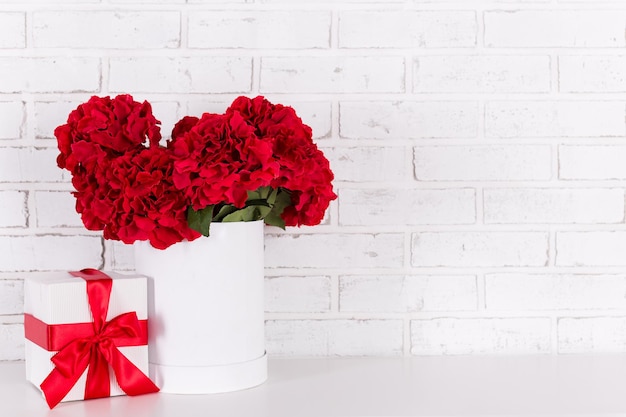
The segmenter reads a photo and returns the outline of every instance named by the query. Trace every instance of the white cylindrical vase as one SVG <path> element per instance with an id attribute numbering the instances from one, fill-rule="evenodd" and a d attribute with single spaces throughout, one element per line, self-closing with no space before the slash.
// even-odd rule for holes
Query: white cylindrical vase
<path id="1" fill-rule="evenodd" d="M 177 243 L 164 250 L 155 249 L 147 242 L 135 242 L 135 263 L 137 272 L 149 277 L 149 357 L 151 377 L 164 393 L 194 394 L 227 392 L 249 388 L 263 383 L 267 377 L 267 362 L 264 337 L 264 295 L 263 291 L 264 267 L 264 221 L 249 222 L 212 223 L 209 236 Z"/>

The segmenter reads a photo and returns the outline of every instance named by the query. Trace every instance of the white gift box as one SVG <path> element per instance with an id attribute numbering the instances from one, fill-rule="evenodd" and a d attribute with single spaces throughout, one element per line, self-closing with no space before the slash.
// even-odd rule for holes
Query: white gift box
<path id="1" fill-rule="evenodd" d="M 73 276 L 68 272 L 52 272 L 25 278 L 24 284 L 25 302 L 24 306 L 26 334 L 38 343 L 26 338 L 25 349 L 26 379 L 41 390 L 40 385 L 55 367 L 50 359 L 58 352 L 46 350 L 51 333 L 50 328 L 55 325 L 66 324 L 91 323 L 93 319 L 88 301 L 87 290 L 87 283 L 84 279 Z M 106 319 L 107 322 L 124 313 L 135 312 L 141 324 L 146 324 L 147 316 L 147 279 L 139 275 L 124 275 L 112 272 L 105 272 L 113 280 Z M 149 373 L 148 344 L 137 346 L 119 346 L 118 350 L 146 375 Z M 84 399 L 88 368 L 64 398 L 61 402 L 80 400 Z M 110 396 L 125 395 L 116 380 L 114 372 L 109 365 Z"/>

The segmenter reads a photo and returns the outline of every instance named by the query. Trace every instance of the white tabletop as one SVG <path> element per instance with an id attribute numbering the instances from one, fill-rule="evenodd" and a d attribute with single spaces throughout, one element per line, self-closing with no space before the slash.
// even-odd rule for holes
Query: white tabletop
<path id="1" fill-rule="evenodd" d="M 60 404 L 50 412 L 38 391 L 24 380 L 24 364 L 20 362 L 0 363 L 0 416 L 15 417 L 61 416 L 65 417 L 86 416 L 178 417 L 213 416 L 217 417 L 380 416 L 584 416 L 589 417 L 626 415 L 626 355 L 489 357 L 485 356 L 378 358 L 269 359 L 269 380 L 260 387 L 234 393 L 211 395 L 189 395 L 153 394 L 136 397 L 118 397 Z"/>

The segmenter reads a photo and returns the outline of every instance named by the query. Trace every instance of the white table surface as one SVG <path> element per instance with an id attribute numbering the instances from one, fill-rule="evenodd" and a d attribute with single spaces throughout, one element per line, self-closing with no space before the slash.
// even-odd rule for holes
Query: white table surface
<path id="1" fill-rule="evenodd" d="M 626 354 L 622 355 L 530 356 L 486 356 L 373 358 L 269 359 L 269 381 L 258 387 L 233 393 L 208 395 L 175 395 L 158 393 L 135 397 L 118 397 L 61 404 L 49 411 L 39 392 L 24 380 L 24 362 L 0 362 L 0 417 L 76 416 L 189 417 L 216 417 L 379 416 L 569 416 L 573 417 L 626 416 Z"/>

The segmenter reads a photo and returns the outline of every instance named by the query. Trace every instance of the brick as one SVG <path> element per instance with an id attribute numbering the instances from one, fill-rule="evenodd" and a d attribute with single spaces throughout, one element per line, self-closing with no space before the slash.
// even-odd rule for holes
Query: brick
<path id="1" fill-rule="evenodd" d="M 582 3 L 595 4 L 602 3 L 600 4 L 614 3 L 618 3 L 618 4 L 622 2 L 622 0 L 558 0 L 559 3 Z"/>
<path id="2" fill-rule="evenodd" d="M 411 275 L 405 276 L 391 275 L 389 276 L 340 276 L 339 297 L 339 308 L 341 312 L 392 312 L 411 313 L 425 311 L 452 311 L 477 310 L 477 296 L 476 277 L 472 275 Z"/>
<path id="3" fill-rule="evenodd" d="M 332 124 L 332 115 L 331 104 L 328 102 L 306 102 L 300 101 L 290 102 L 284 101 L 275 101 L 275 103 L 281 103 L 294 109 L 303 122 L 312 128 L 313 136 L 314 139 L 324 138 L 328 138 L 331 136 Z"/>
<path id="4" fill-rule="evenodd" d="M 403 57 L 389 56 L 328 56 L 304 57 L 262 57 L 261 62 L 261 70 L 260 92 L 267 93 L 349 93 L 401 92 L 405 91 L 404 82 L 405 65 Z"/>
<path id="5" fill-rule="evenodd" d="M 310 10 L 304 11 L 291 10 L 292 11 L 215 11 L 194 13 L 189 16 L 189 24 L 188 45 L 192 48 L 223 48 L 282 49 L 330 48 L 330 34 L 331 12 Z"/>
<path id="6" fill-rule="evenodd" d="M 551 147 L 546 145 L 465 145 L 461 146 L 422 146 L 414 148 L 414 166 L 416 179 L 420 181 L 447 181 L 454 180 L 463 181 L 482 180 L 493 181 L 538 180 L 547 180 L 551 178 Z"/>
<path id="7" fill-rule="evenodd" d="M 68 191 L 37 191 L 35 194 L 35 204 L 37 215 L 37 227 L 83 227 L 80 215 L 75 211 L 76 200 L 72 194 Z"/>
<path id="8" fill-rule="evenodd" d="M 311 0 L 261 0 L 258 2 L 263 3 L 275 4 L 286 3 L 305 4 L 309 5 L 311 2 Z M 342 0 L 342 3 L 380 3 L 381 0 Z M 405 0 L 385 0 L 385 4 L 401 3 L 405 3 Z M 221 1 L 219 0 L 204 0 L 207 1 Z"/>
<path id="9" fill-rule="evenodd" d="M 187 0 L 133 0 L 133 3 L 138 3 L 161 4 L 170 4 L 174 3 L 176 4 L 185 3 Z M 109 0 L 110 3 L 120 3 L 127 4 L 129 0 Z M 189 3 L 197 3 L 203 1 L 197 1 L 189 0 Z M 219 0 L 220 3 L 224 3 L 229 2 L 226 0 Z M 230 0 L 231 3 L 235 1 Z M 204 2 L 210 2 L 209 0 Z M 218 0 L 213 0 L 216 1 Z"/>
<path id="10" fill-rule="evenodd" d="M 429 320 L 411 320 L 411 354 L 416 355 L 448 355 L 471 354 L 526 354 L 549 353 L 551 348 L 550 338 L 551 330 L 550 318 L 477 318 L 473 319 L 440 318 Z"/>
<path id="11" fill-rule="evenodd" d="M 217 4 L 215 3 L 224 4 L 231 4 L 244 3 L 248 0 L 187 0 L 188 3 L 205 4 Z"/>
<path id="12" fill-rule="evenodd" d="M 602 102 L 598 101 L 562 101 L 558 102 L 550 101 L 543 102 L 531 101 L 501 101 L 486 103 L 485 128 L 487 137 L 577 137 L 600 136 L 607 137 L 624 136 L 626 132 L 624 121 L 624 103 L 613 101 Z"/>
<path id="13" fill-rule="evenodd" d="M 558 352 L 567 354 L 572 353 L 623 353 L 626 348 L 626 317 L 585 317 L 583 318 L 561 318 L 558 322 Z"/>
<path id="14" fill-rule="evenodd" d="M 74 57 L 51 58 L 35 57 L 0 57 L 0 93 L 17 93 L 30 92 L 35 93 L 58 92 L 66 92 L 70 93 L 79 92 L 97 92 L 100 87 L 100 58 Z"/>
<path id="15" fill-rule="evenodd" d="M 25 120 L 24 103 L 20 101 L 15 101 L 13 102 L 0 102 L 0 140 L 5 139 L 18 139 L 22 137 L 23 131 L 23 127 Z"/>
<path id="16" fill-rule="evenodd" d="M 623 250 L 626 244 L 626 232 L 618 231 L 589 231 L 585 232 L 557 232 L 556 237 L 556 266 L 622 266 L 626 265 L 626 259 Z"/>
<path id="17" fill-rule="evenodd" d="M 477 27 L 475 11 L 379 11 L 344 11 L 339 14 L 339 46 L 343 48 L 424 48 L 469 47 L 475 46 Z"/>
<path id="18" fill-rule="evenodd" d="M 619 189 L 540 189 L 536 188 L 514 189 L 485 189 L 483 193 L 484 197 L 484 223 L 551 223 L 621 223 L 624 218 L 624 191 Z"/>
<path id="19" fill-rule="evenodd" d="M 413 92 L 420 93 L 498 93 L 514 92 L 523 93 L 550 92 L 550 58 L 546 56 L 491 56 L 481 55 L 465 56 L 457 55 L 455 56 L 424 56 L 416 58 L 413 63 Z"/>
<path id="20" fill-rule="evenodd" d="M 80 102 L 74 101 L 55 101 L 51 102 L 34 102 L 34 112 L 35 138 L 54 138 L 54 132 L 55 128 L 66 123 L 70 112 L 77 108 Z"/>
<path id="21" fill-rule="evenodd" d="M 330 162 L 336 180 L 340 181 L 355 182 L 382 181 L 398 182 L 407 178 L 410 174 L 410 169 L 406 161 L 406 156 L 407 150 L 403 147 L 358 147 L 340 148 L 332 148 L 324 149 L 324 153 Z"/>
<path id="22" fill-rule="evenodd" d="M 401 267 L 403 263 L 403 254 L 404 238 L 403 234 L 385 233 L 379 234 L 339 234 L 265 235 L 265 266 L 272 268 L 286 267 L 301 268 L 324 268 L 347 267 L 353 268 L 386 267 Z"/>
<path id="23" fill-rule="evenodd" d="M 534 11 L 484 11 L 485 35 L 485 46 L 491 47 L 626 47 L 626 41 L 624 37 L 624 20 L 626 16 L 626 12 L 618 10 L 593 10 L 575 11 L 561 10 L 557 11 L 543 10 Z M 529 31 L 530 26 L 534 29 Z"/>
<path id="24" fill-rule="evenodd" d="M 109 240 L 104 240 L 104 253 L 105 269 L 120 271 L 134 271 L 135 267 L 134 252 L 134 246 L 132 245 L 125 244 L 119 241 Z"/>
<path id="25" fill-rule="evenodd" d="M 626 56 L 559 56 L 559 89 L 563 92 L 589 92 L 593 93 L 606 92 L 626 92 L 626 77 L 624 71 L 626 67 Z"/>
<path id="26" fill-rule="evenodd" d="M 0 48 L 24 48 L 26 45 L 26 20 L 25 13 L 2 12 L 0 15 Z"/>
<path id="27" fill-rule="evenodd" d="M 626 308 L 626 300 L 623 295 L 626 291 L 626 275 L 617 275 L 547 274 L 532 274 L 512 273 L 510 274 L 487 274 L 485 278 L 486 306 L 488 310 L 562 310 L 585 309 L 601 310 Z"/>
<path id="28" fill-rule="evenodd" d="M 3 254 L 0 263 L 0 272 L 32 271 L 49 270 L 71 270 L 89 267 L 97 268 L 101 263 L 102 249 L 100 237 L 90 236 L 74 236 L 45 235 L 41 236 L 0 236 L 0 254 Z"/>
<path id="29" fill-rule="evenodd" d="M 12 4 L 10 3 L 31 4 L 43 4 L 50 5 L 50 0 L 0 0 L 0 4 L 5 3 Z M 73 3 L 100 3 L 102 0 L 62 0 L 62 3 L 72 4 Z"/>
<path id="30" fill-rule="evenodd" d="M 479 231 L 477 232 L 421 232 L 412 234 L 412 266 L 417 267 L 434 267 L 438 266 L 459 267 L 546 266 L 548 259 L 548 233 L 540 232 L 501 232 Z"/>
<path id="31" fill-rule="evenodd" d="M 471 189 L 411 189 L 386 187 L 373 189 L 340 189 L 339 194 L 339 225 L 388 225 L 401 224 L 406 225 L 429 224 L 470 224 L 475 222 L 476 218 L 475 208 L 476 204 L 475 190 Z"/>
<path id="32" fill-rule="evenodd" d="M 58 150 L 51 148 L 37 149 L 39 148 L 24 148 L 12 147 L 0 148 L 0 183 L 5 182 L 66 182 L 70 177 L 69 172 L 61 169 L 56 165 L 56 158 L 58 154 Z"/>
<path id="33" fill-rule="evenodd" d="M 151 104 L 154 116 L 160 121 L 161 134 L 163 138 L 161 144 L 165 147 L 165 140 L 171 138 L 171 133 L 174 126 L 182 117 L 179 103 L 170 101 L 158 101 L 147 99 Z M 136 101 L 143 102 L 145 98 L 138 96 L 133 97 Z"/>
<path id="34" fill-rule="evenodd" d="M 401 355 L 403 342 L 403 324 L 401 320 L 276 320 L 266 322 L 266 329 L 267 350 L 270 355 L 283 356 L 380 356 Z"/>
<path id="35" fill-rule="evenodd" d="M 27 196 L 26 192 L 20 191 L 0 191 L 0 227 L 26 227 L 28 223 Z"/>
<path id="36" fill-rule="evenodd" d="M 330 300 L 331 282 L 330 276 L 270 276 L 265 278 L 265 310 L 268 312 L 326 312 L 330 310 L 331 298 Z"/>
<path id="37" fill-rule="evenodd" d="M 17 323 L 0 323 L 0 362 L 5 360 L 9 361 L 24 360 L 24 328 L 23 324 Z"/>
<path id="38" fill-rule="evenodd" d="M 244 57 L 218 56 L 200 56 L 196 57 L 153 57 L 111 58 L 109 87 L 110 91 L 133 93 L 139 92 L 158 93 L 245 93 L 251 90 L 252 62 L 250 58 Z"/>
<path id="39" fill-rule="evenodd" d="M 98 48 L 132 49 L 175 48 L 179 46 L 180 40 L 180 13 L 173 11 L 144 11 L 138 12 L 93 10 L 87 11 L 64 11 L 34 11 L 32 18 L 33 43 L 35 47 Z"/>
<path id="40" fill-rule="evenodd" d="M 626 146 L 622 145 L 563 145 L 559 147 L 559 178 L 568 180 L 579 179 L 609 180 L 612 179 L 626 179 L 626 166 L 624 163 L 626 156 Z"/>
<path id="41" fill-rule="evenodd" d="M 484 2 L 497 4 L 498 3 L 549 3 L 553 0 L 484 0 Z M 410 2 L 415 3 L 458 3 L 458 0 L 410 0 Z"/>
<path id="42" fill-rule="evenodd" d="M 17 279 L 0 279 L 0 315 L 23 314 L 23 301 L 24 297 L 23 284 L 23 280 Z"/>
<path id="43" fill-rule="evenodd" d="M 386 139 L 449 138 L 457 138 L 476 137 L 478 132 L 478 106 L 476 102 L 470 101 L 448 102 L 435 101 L 429 102 L 415 102 L 401 101 L 395 102 L 382 101 L 378 102 L 340 102 L 340 135 L 345 138 L 366 139 Z"/>

